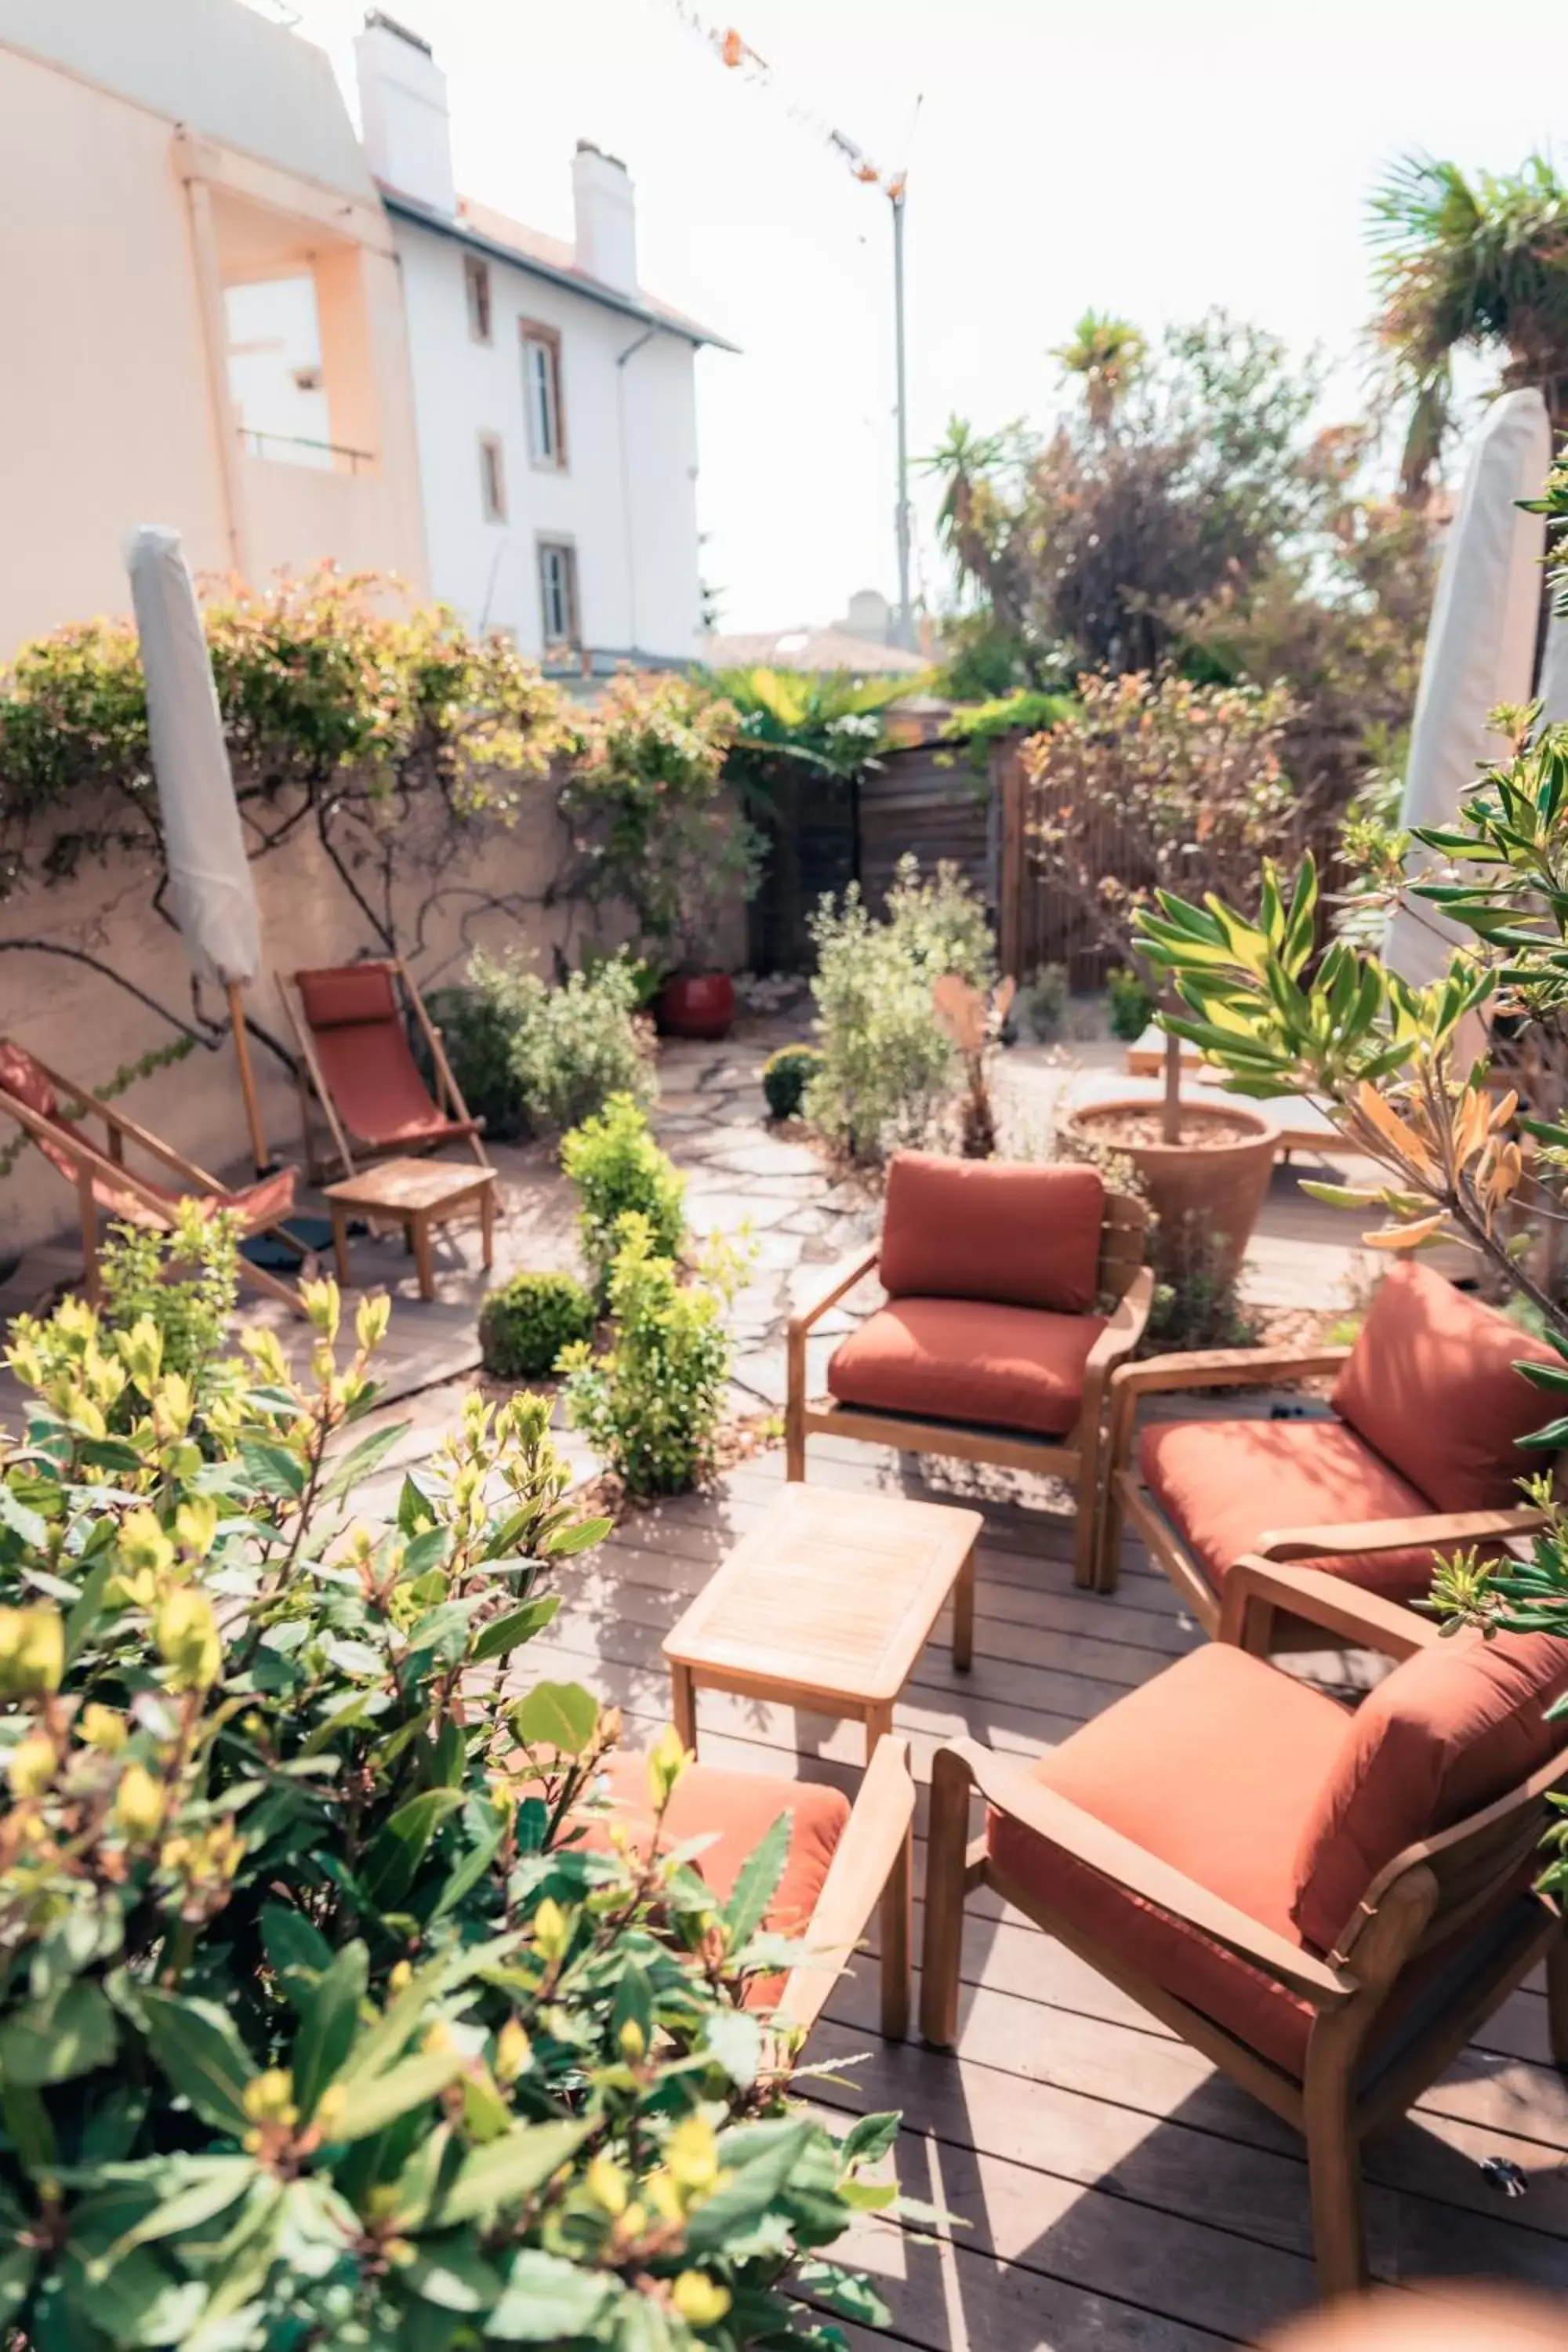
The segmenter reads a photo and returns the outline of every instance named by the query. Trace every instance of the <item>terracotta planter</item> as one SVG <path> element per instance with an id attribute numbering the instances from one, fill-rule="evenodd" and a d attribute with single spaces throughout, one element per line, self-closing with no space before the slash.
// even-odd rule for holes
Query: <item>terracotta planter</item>
<path id="1" fill-rule="evenodd" d="M 1237 1275 L 1269 1185 L 1278 1147 L 1277 1129 L 1256 1110 L 1229 1099 L 1222 1103 L 1195 1101 L 1184 1093 L 1180 1112 L 1184 1129 L 1211 1128 L 1221 1132 L 1245 1129 L 1240 1139 L 1174 1145 L 1124 1141 L 1105 1131 L 1133 1114 L 1158 1121 L 1163 1105 L 1148 1097 L 1088 1104 L 1068 1112 L 1066 1124 L 1073 1133 L 1125 1157 L 1137 1168 L 1159 1225 L 1153 1253 L 1157 1270 L 1165 1276 L 1180 1274 L 1194 1219 L 1214 1237 L 1215 1279 L 1227 1282 Z"/>
<path id="2" fill-rule="evenodd" d="M 733 985 L 728 975 L 714 972 L 675 976 L 665 982 L 655 999 L 655 1017 L 660 1032 L 672 1036 L 705 1040 L 721 1040 L 728 1034 L 734 1020 L 735 1002 Z"/>

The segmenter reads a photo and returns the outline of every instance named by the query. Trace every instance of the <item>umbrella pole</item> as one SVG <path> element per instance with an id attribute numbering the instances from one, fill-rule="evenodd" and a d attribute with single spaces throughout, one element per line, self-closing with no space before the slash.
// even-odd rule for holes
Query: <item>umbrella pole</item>
<path id="1" fill-rule="evenodd" d="M 271 1162 L 262 1121 L 253 1070 L 251 1066 L 240 983 L 229 981 L 226 989 L 237 1061 L 248 1126 L 254 1165 L 258 1177 L 267 1172 Z"/>

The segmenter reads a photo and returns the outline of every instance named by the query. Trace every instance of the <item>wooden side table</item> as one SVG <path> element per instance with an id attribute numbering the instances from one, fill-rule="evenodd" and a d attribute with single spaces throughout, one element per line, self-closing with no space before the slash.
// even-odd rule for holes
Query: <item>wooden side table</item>
<path id="1" fill-rule="evenodd" d="M 351 1216 L 375 1217 L 401 1223 L 414 1256 L 420 1297 L 428 1301 L 436 1296 L 431 1232 L 477 1205 L 481 1234 L 482 1263 L 487 1271 L 493 1264 L 495 1171 L 426 1160 L 398 1159 L 382 1162 L 327 1187 L 326 1195 L 331 1213 L 337 1274 L 341 1287 L 350 1284 L 347 1231 Z"/>

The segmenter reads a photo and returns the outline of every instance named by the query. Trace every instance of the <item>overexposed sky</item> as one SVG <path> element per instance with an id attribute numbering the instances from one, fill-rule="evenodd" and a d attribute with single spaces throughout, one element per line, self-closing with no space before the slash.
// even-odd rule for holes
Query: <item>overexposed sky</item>
<path id="1" fill-rule="evenodd" d="M 1129 316 L 1151 334 L 1217 304 L 1338 361 L 1332 408 L 1353 414 L 1360 382 L 1359 333 L 1370 308 L 1366 198 L 1391 160 L 1413 147 L 1498 171 L 1568 135 L 1568 0 L 702 0 L 708 17 L 738 29 L 798 97 L 879 158 L 910 162 L 907 222 L 910 446 L 925 451 L 954 410 L 984 425 L 1048 413 L 1059 383 L 1049 352 L 1089 305 Z M 894 592 L 891 278 L 889 210 L 774 94 L 724 68 L 668 0 L 388 0 L 389 12 L 429 40 L 448 76 L 458 185 L 543 230 L 571 236 L 569 158 L 580 135 L 624 157 L 636 181 L 642 283 L 743 347 L 699 357 L 704 574 L 720 591 L 721 625 L 737 630 L 827 621 L 862 584 Z M 352 46 L 363 0 L 289 0 L 300 31 L 327 47 L 353 103 Z M 941 589 L 928 488 L 917 483 L 917 584 Z"/>

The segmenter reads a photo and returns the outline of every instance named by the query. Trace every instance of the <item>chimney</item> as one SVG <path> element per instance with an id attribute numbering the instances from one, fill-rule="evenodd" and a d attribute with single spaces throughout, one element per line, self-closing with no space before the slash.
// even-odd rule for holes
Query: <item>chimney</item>
<path id="1" fill-rule="evenodd" d="M 452 167 L 446 79 L 427 43 L 380 10 L 371 10 L 354 44 L 365 158 L 374 175 L 394 190 L 447 216 L 455 216 L 458 207 Z"/>
<path id="2" fill-rule="evenodd" d="M 613 289 L 631 296 L 637 291 L 634 189 L 625 164 L 580 139 L 573 163 L 576 265 L 580 270 Z"/>

